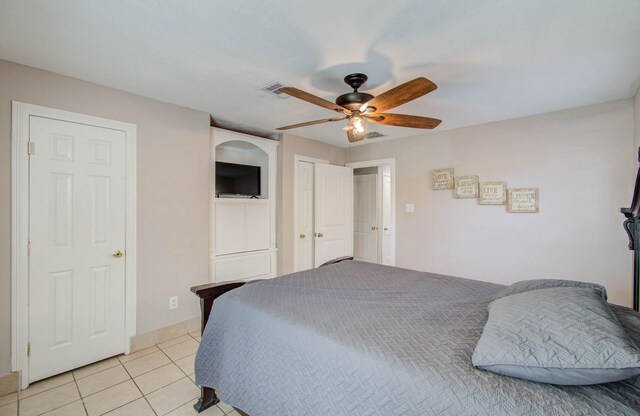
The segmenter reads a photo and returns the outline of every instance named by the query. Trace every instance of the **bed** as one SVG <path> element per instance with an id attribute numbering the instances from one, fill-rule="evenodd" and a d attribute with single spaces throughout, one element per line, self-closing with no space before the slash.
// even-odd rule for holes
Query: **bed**
<path id="1" fill-rule="evenodd" d="M 202 297 L 204 334 L 196 358 L 196 382 L 204 389 L 197 411 L 210 406 L 219 399 L 252 416 L 323 415 L 549 415 L 640 415 L 640 389 L 626 381 L 593 386 L 556 386 L 506 377 L 473 368 L 471 357 L 487 318 L 487 304 L 503 286 L 484 282 L 353 261 L 342 261 L 319 268 L 264 281 L 193 288 Z M 615 313 L 632 338 L 640 345 L 640 314 L 630 309 L 613 305 Z"/>

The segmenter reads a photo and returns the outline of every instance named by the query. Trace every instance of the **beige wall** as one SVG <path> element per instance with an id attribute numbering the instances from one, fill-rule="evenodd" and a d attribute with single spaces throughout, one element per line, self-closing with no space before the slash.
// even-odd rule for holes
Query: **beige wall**
<path id="1" fill-rule="evenodd" d="M 294 192 L 293 184 L 294 166 L 294 155 L 300 155 L 325 160 L 336 165 L 345 165 L 347 149 L 334 146 L 320 142 L 285 133 L 280 135 L 280 143 L 278 147 L 278 186 L 277 221 L 278 270 L 279 275 L 293 272 L 293 253 L 294 233 L 293 212 L 294 202 L 293 198 Z"/>
<path id="2" fill-rule="evenodd" d="M 634 117 L 634 132 L 635 142 L 634 140 L 636 151 L 640 145 L 640 86 L 633 97 Z"/>
<path id="3" fill-rule="evenodd" d="M 13 100 L 137 124 L 138 129 L 137 166 L 138 210 L 138 280 L 137 331 L 140 333 L 198 316 L 197 300 L 189 291 L 190 286 L 208 281 L 209 114 L 164 103 L 82 81 L 0 60 L 0 193 L 0 376 L 10 371 L 10 167 L 11 101 Z M 179 309 L 168 311 L 168 298 L 173 295 L 179 295 Z"/>
<path id="4" fill-rule="evenodd" d="M 396 157 L 397 186 L 397 266 L 506 284 L 522 279 L 539 278 L 565 278 L 600 282 L 607 287 L 613 302 L 629 305 L 631 301 L 632 255 L 627 248 L 627 238 L 622 228 L 623 218 L 618 209 L 629 204 L 636 167 L 633 134 L 633 108 L 631 99 L 495 123 L 354 147 L 350 151 L 349 162 Z M 479 175 L 482 181 L 507 181 L 509 187 L 540 187 L 540 214 L 508 214 L 503 206 L 479 206 L 476 199 L 455 200 L 451 191 L 431 191 L 430 175 L 431 169 L 454 167 L 456 175 Z M 415 213 L 404 213 L 404 203 L 415 203 Z"/>

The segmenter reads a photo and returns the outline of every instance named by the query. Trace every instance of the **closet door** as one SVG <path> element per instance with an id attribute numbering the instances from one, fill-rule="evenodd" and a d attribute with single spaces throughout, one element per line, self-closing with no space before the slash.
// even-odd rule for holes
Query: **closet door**
<path id="1" fill-rule="evenodd" d="M 305 161 L 298 161 L 298 176 L 296 181 L 295 198 L 295 228 L 296 232 L 295 241 L 294 271 L 300 271 L 314 268 L 314 205 L 314 163 Z"/>
<path id="2" fill-rule="evenodd" d="M 353 172 L 352 168 L 323 164 L 315 164 L 315 254 L 314 258 L 315 266 L 317 267 L 327 261 L 339 257 L 353 255 Z"/>
<path id="3" fill-rule="evenodd" d="M 376 263 L 378 262 L 378 206 L 378 174 L 354 175 L 354 260 Z"/>

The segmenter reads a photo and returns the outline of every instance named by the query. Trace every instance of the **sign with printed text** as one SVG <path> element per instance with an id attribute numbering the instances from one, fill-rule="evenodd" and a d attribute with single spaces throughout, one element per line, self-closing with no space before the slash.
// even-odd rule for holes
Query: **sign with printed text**
<path id="1" fill-rule="evenodd" d="M 507 198 L 507 186 L 506 182 L 484 182 L 479 184 L 479 204 L 488 205 L 505 205 Z"/>
<path id="2" fill-rule="evenodd" d="M 508 202 L 507 211 L 513 213 L 539 213 L 539 201 L 538 188 L 518 188 L 508 190 Z"/>
<path id="3" fill-rule="evenodd" d="M 454 180 L 455 187 L 454 194 L 455 198 L 478 198 L 478 192 L 479 176 L 462 176 L 460 177 L 455 177 Z"/>
<path id="4" fill-rule="evenodd" d="M 450 168 L 443 169 L 436 169 L 432 171 L 432 190 L 445 190 L 454 188 L 454 169 Z"/>

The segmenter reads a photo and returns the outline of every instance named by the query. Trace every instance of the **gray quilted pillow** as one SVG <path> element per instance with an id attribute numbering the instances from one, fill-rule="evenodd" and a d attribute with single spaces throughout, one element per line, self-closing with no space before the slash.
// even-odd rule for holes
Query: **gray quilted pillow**
<path id="1" fill-rule="evenodd" d="M 592 288 L 599 291 L 604 299 L 607 300 L 607 292 L 604 286 L 594 283 L 568 280 L 550 279 L 535 279 L 533 280 L 526 280 L 517 282 L 507 287 L 496 294 L 493 299 L 494 300 L 500 299 L 500 298 L 516 294 L 534 290 L 545 289 L 557 287 L 575 287 Z"/>
<path id="2" fill-rule="evenodd" d="M 546 383 L 564 385 L 590 385 L 624 380 L 640 375 L 640 352 L 619 322 L 599 291 L 592 288 L 558 287 L 530 291 L 503 297 L 489 304 L 489 317 L 472 357 L 473 365 L 482 369 L 509 376 Z"/>

